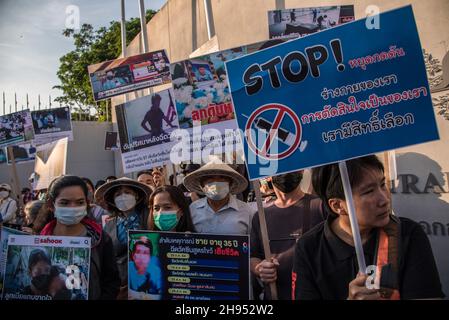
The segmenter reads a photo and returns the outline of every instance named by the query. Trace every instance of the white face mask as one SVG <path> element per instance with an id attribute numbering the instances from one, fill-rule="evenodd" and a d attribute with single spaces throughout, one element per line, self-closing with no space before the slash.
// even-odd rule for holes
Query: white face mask
<path id="1" fill-rule="evenodd" d="M 58 222 L 65 225 L 73 225 L 77 224 L 87 215 L 87 211 L 85 206 L 77 207 L 59 207 L 55 206 L 55 210 L 54 215 Z"/>
<path id="2" fill-rule="evenodd" d="M 120 195 L 116 197 L 115 196 L 114 202 L 117 208 L 121 211 L 127 211 L 135 207 L 136 205 L 136 197 L 133 195 L 124 193 Z"/>
<path id="3" fill-rule="evenodd" d="M 203 188 L 203 192 L 204 192 L 207 198 L 217 201 L 222 200 L 229 194 L 229 182 L 213 182 L 206 184 Z"/>
<path id="4" fill-rule="evenodd" d="M 3 199 L 8 197 L 9 196 L 9 192 L 7 191 L 1 191 L 0 194 L 0 199 Z"/>

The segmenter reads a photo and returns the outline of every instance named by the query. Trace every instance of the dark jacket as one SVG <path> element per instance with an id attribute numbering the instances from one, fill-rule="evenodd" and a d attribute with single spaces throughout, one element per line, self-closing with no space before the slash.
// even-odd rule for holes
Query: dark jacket
<path id="1" fill-rule="evenodd" d="M 81 222 L 86 228 L 88 236 L 91 238 L 91 258 L 89 280 L 89 300 L 115 300 L 119 291 L 120 281 L 119 275 L 115 259 L 112 241 L 109 235 L 105 232 L 103 232 L 101 226 L 91 219 L 86 216 Z M 53 235 L 54 229 L 56 225 L 56 219 L 54 219 L 45 226 L 40 235 Z"/>

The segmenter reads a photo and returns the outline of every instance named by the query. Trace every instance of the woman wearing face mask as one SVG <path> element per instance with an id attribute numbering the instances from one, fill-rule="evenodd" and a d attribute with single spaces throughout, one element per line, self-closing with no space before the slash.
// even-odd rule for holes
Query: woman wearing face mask
<path id="1" fill-rule="evenodd" d="M 13 199 L 10 197 L 11 193 L 11 189 L 12 190 L 10 185 L 5 183 L 1 183 L 3 184 L 0 184 L 0 214 L 1 216 L 0 220 L 4 223 L 11 223 L 15 220 L 17 209 L 17 202 Z"/>
<path id="2" fill-rule="evenodd" d="M 105 202 L 108 210 L 111 214 L 111 218 L 105 224 L 104 229 L 111 237 L 113 241 L 115 256 L 121 279 L 121 287 L 118 299 L 126 299 L 127 295 L 128 269 L 127 271 L 128 256 L 127 252 L 128 246 L 128 230 L 145 230 L 147 225 L 148 213 L 147 200 L 152 190 L 146 185 L 127 178 L 121 178 L 102 185 L 96 192 L 94 197 Z"/>
<path id="3" fill-rule="evenodd" d="M 53 181 L 49 187 L 47 205 L 49 209 L 48 213 L 52 219 L 42 230 L 41 235 L 70 236 L 90 237 L 92 246 L 91 253 L 91 259 L 89 281 L 89 300 L 105 299 L 110 300 L 116 298 L 119 289 L 120 281 L 116 263 L 114 258 L 113 245 L 111 239 L 108 234 L 102 231 L 101 226 L 91 219 L 87 217 L 87 209 L 89 205 L 87 186 L 83 180 L 76 176 L 62 176 Z"/>
<path id="4" fill-rule="evenodd" d="M 148 220 L 148 230 L 164 231 L 187 232 L 195 232 L 191 218 L 188 204 L 182 191 L 178 187 L 172 186 L 163 186 L 155 189 L 155 191 L 150 195 L 149 204 L 150 214 Z"/>

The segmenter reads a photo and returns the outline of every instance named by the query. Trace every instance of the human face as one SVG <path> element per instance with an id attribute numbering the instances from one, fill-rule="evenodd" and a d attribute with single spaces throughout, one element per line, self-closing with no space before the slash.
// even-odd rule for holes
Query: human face
<path id="1" fill-rule="evenodd" d="M 47 262 L 43 261 L 39 261 L 33 266 L 30 272 L 30 274 L 32 278 L 36 277 L 40 275 L 45 275 L 43 274 L 49 275 L 50 273 L 51 267 Z"/>
<path id="2" fill-rule="evenodd" d="M 176 211 L 179 219 L 182 214 L 182 213 L 179 207 L 171 198 L 169 193 L 167 192 L 161 192 L 157 194 L 156 194 L 153 201 L 153 208 L 152 206 L 153 214 L 158 213 L 162 211 Z"/>
<path id="3" fill-rule="evenodd" d="M 203 75 L 205 75 L 206 71 L 207 70 L 203 67 L 201 67 L 198 69 L 200 74 Z"/>
<path id="4" fill-rule="evenodd" d="M 203 179 L 201 185 L 202 183 L 202 187 L 203 187 L 209 183 L 216 182 L 229 182 L 231 185 L 231 181 L 228 177 L 216 175 L 217 176 L 210 176 Z"/>
<path id="5" fill-rule="evenodd" d="M 391 196 L 386 184 L 384 175 L 382 171 L 375 169 L 367 169 L 363 171 L 364 180 L 361 183 L 353 188 L 353 196 L 355 209 L 358 222 L 361 232 L 375 228 L 381 228 L 388 224 L 390 219 L 391 207 Z M 341 212 L 337 212 L 349 223 L 348 208 L 345 200 L 340 200 Z M 331 200 L 330 199 L 330 205 L 332 209 Z"/>
<path id="6" fill-rule="evenodd" d="M 134 253 L 133 254 L 133 260 L 138 271 L 143 272 L 146 270 L 151 259 L 150 254 L 150 249 L 144 245 L 138 244 L 135 249 Z"/>
<path id="7" fill-rule="evenodd" d="M 154 184 L 156 187 L 163 186 L 165 183 L 165 179 L 164 175 L 161 171 L 157 170 L 155 170 L 152 175 L 153 177 Z"/>
<path id="8" fill-rule="evenodd" d="M 123 187 L 119 187 L 114 193 L 114 198 L 122 194 L 130 194 L 135 196 L 137 200 L 137 194 L 132 188 L 125 186 L 121 186 Z"/>
<path id="9" fill-rule="evenodd" d="M 138 177 L 137 181 L 146 185 L 150 187 L 154 187 L 154 183 L 152 175 L 148 174 L 143 174 Z"/>
<path id="10" fill-rule="evenodd" d="M 83 190 L 80 186 L 70 186 L 62 189 L 59 194 L 55 200 L 54 205 L 60 207 L 78 207 L 87 206 L 87 200 Z"/>
<path id="11" fill-rule="evenodd" d="M 7 198 L 9 195 L 9 191 L 3 188 L 0 188 L 0 199 Z"/>

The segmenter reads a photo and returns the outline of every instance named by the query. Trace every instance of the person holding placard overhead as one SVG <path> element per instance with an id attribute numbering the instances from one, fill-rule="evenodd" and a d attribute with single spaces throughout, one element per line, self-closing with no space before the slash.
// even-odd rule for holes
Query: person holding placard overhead
<path id="1" fill-rule="evenodd" d="M 398 218 L 392 214 L 391 195 L 385 180 L 383 165 L 376 156 L 372 155 L 346 161 L 360 233 L 367 270 L 359 270 L 343 186 L 338 164 L 327 165 L 313 169 L 312 181 L 315 192 L 322 199 L 329 214 L 327 220 L 317 226 L 301 238 L 296 245 L 292 278 L 293 291 L 297 300 L 325 299 L 330 300 L 388 300 L 411 299 L 431 299 L 444 297 L 432 250 L 428 238 L 419 224 L 407 218 Z"/>

